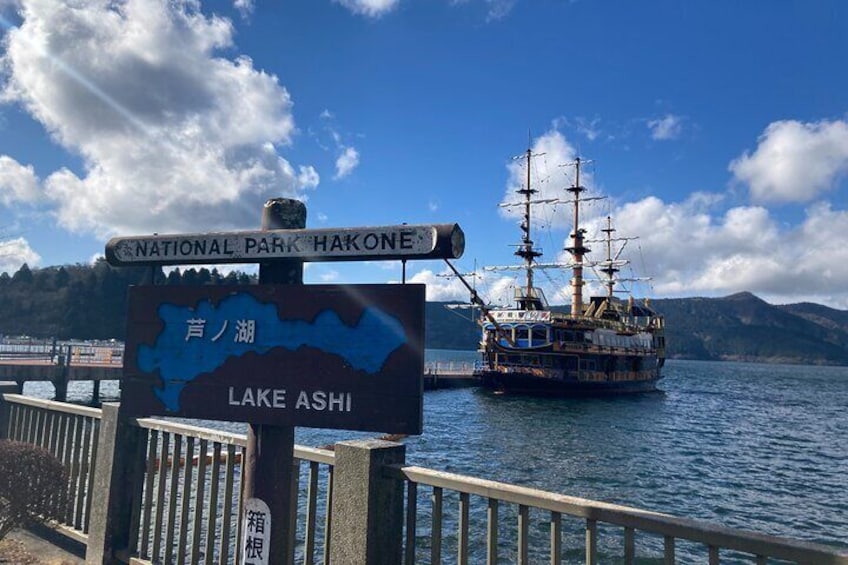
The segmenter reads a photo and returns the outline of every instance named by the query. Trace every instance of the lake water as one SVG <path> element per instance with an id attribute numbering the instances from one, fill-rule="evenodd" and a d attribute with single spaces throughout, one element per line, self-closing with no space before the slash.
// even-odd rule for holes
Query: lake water
<path id="1" fill-rule="evenodd" d="M 658 393 L 610 399 L 546 399 L 494 395 L 474 388 L 426 392 L 424 435 L 407 438 L 407 462 L 416 465 L 715 522 L 734 527 L 848 547 L 848 368 L 681 361 L 669 361 Z M 297 443 L 320 447 L 337 440 L 376 435 L 300 428 L 296 433 Z M 428 351 L 429 360 L 474 360 L 473 352 Z M 69 394 L 78 400 L 90 394 L 90 383 L 72 383 Z M 44 385 L 26 384 L 26 394 L 46 395 Z M 223 426 L 242 433 L 244 424 Z M 104 385 L 104 396 L 116 391 Z"/>

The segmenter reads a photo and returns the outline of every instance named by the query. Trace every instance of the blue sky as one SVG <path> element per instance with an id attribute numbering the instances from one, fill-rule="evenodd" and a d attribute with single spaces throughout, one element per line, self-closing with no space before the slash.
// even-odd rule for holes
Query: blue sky
<path id="1" fill-rule="evenodd" d="M 625 249 L 637 275 L 653 278 L 631 289 L 637 296 L 721 296 L 747 289 L 776 304 L 808 300 L 848 309 L 848 102 L 848 5 L 841 1 L 659 2 L 563 0 L 298 0 L 217 2 L 1 0 L 0 93 L 0 269 L 90 262 L 111 236 L 255 229 L 265 199 L 285 195 L 306 199 L 309 227 L 459 222 L 468 243 L 460 269 L 514 263 L 511 245 L 520 241 L 517 220 L 502 211 L 525 172 L 511 158 L 529 148 L 546 155 L 533 160 L 532 177 L 544 196 L 561 195 L 573 169 L 559 166 L 578 156 L 590 160 L 584 180 L 592 195 L 608 197 L 584 210 L 590 237 L 598 235 L 601 221 L 611 213 L 621 236 L 640 236 Z M 307 282 L 383 282 L 400 280 L 398 263 L 309 264 Z M 560 205 L 535 211 L 544 261 L 557 261 L 569 230 L 568 211 Z M 408 280 L 427 283 L 430 300 L 463 299 L 467 294 L 438 261 L 409 263 Z M 490 301 L 505 301 L 515 280 L 512 274 L 486 271 L 476 283 Z M 550 301 L 562 303 L 568 275 L 540 277 Z"/>

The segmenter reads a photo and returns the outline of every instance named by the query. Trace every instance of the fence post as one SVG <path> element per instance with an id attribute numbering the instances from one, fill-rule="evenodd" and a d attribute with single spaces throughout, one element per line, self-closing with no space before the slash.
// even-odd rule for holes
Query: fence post
<path id="1" fill-rule="evenodd" d="M 125 550 L 133 551 L 127 546 L 133 537 L 130 532 L 134 496 L 142 484 L 144 467 L 141 455 L 145 452 L 147 436 L 144 430 L 130 424 L 130 420 L 119 412 L 119 403 L 103 403 L 99 439 L 95 464 L 86 559 L 87 564 L 113 564 L 120 563 L 116 554 Z"/>
<path id="2" fill-rule="evenodd" d="M 9 439 L 9 420 L 11 407 L 9 403 L 7 403 L 3 397 L 3 394 L 18 394 L 19 392 L 17 383 L 6 381 L 0 381 L 0 439 Z"/>
<path id="3" fill-rule="evenodd" d="M 379 440 L 356 440 L 336 443 L 335 448 L 335 460 L 333 474 L 333 493 L 331 515 L 330 563 L 343 563 L 347 565 L 395 565 L 402 562 L 403 491 L 403 481 L 385 477 L 382 472 L 385 465 L 405 463 L 405 445 Z"/>

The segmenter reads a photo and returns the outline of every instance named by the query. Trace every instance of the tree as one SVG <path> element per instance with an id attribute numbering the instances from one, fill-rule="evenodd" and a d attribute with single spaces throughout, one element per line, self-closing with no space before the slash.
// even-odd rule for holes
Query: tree
<path id="1" fill-rule="evenodd" d="M 11 530 L 36 523 L 43 523 L 61 516 L 65 508 L 65 493 L 67 489 L 67 472 L 62 463 L 45 449 L 26 443 L 0 439 L 0 539 L 4 538 Z"/>
<path id="2" fill-rule="evenodd" d="M 70 276 L 67 270 L 64 266 L 60 266 L 56 273 L 55 280 L 55 284 L 56 288 L 64 288 L 69 284 L 70 280 Z"/>
<path id="3" fill-rule="evenodd" d="M 167 280 L 167 285 L 174 286 L 179 286 L 182 282 L 182 278 L 181 273 L 179 268 L 175 268 L 168 273 Z"/>
<path id="4" fill-rule="evenodd" d="M 19 269 L 12 277 L 12 283 L 16 284 L 27 285 L 32 284 L 33 280 L 33 276 L 32 272 L 27 263 L 23 263 Z"/>

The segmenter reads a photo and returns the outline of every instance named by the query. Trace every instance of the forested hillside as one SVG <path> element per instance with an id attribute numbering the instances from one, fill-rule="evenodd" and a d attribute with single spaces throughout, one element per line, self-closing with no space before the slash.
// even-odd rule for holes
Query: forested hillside
<path id="1" fill-rule="evenodd" d="M 10 277 L 8 273 L 0 273 L 0 335 L 29 335 L 35 337 L 56 337 L 62 339 L 124 339 L 126 327 L 125 315 L 128 286 L 149 282 L 155 272 L 157 284 L 248 284 L 252 278 L 242 273 L 231 273 L 224 278 L 214 270 L 202 269 L 175 270 L 165 276 L 160 269 L 144 268 L 112 268 L 103 259 L 92 265 L 72 265 L 31 270 L 26 264 Z"/>
<path id="2" fill-rule="evenodd" d="M 808 303 L 777 306 L 771 305 L 748 292 L 720 298 L 691 298 L 654 300 L 653 306 L 666 317 L 668 356 L 672 358 L 848 365 L 848 312 Z M 25 265 L 13 275 L 0 274 L 0 334 L 83 339 L 123 339 L 126 325 L 125 316 L 127 289 L 131 284 L 148 284 L 154 275 L 157 284 L 182 285 L 252 284 L 256 277 L 236 272 L 223 276 L 215 270 L 201 269 L 174 270 L 165 275 L 161 270 L 148 268 L 112 268 L 103 259 L 92 265 L 72 265 L 31 270 Z M 426 309 L 426 347 L 432 348 L 475 350 L 479 339 L 479 330 L 471 310 L 447 308 L 448 303 L 428 303 Z"/>
<path id="3" fill-rule="evenodd" d="M 679 358 L 843 365 L 848 364 L 848 332 L 832 320 L 848 317 L 848 313 L 816 305 L 818 315 L 813 315 L 809 308 L 802 305 L 774 306 L 749 293 L 739 293 L 721 298 L 701 298 L 667 299 L 653 301 L 655 308 L 666 316 L 667 340 L 669 344 L 669 356 Z"/>

